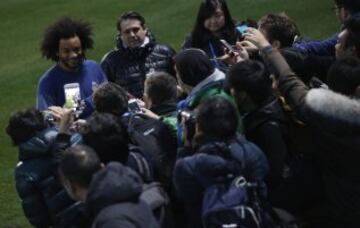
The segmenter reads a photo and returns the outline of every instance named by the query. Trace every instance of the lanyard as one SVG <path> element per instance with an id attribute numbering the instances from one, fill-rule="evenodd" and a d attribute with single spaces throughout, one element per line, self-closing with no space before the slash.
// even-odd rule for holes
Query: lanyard
<path id="1" fill-rule="evenodd" d="M 211 42 L 209 40 L 209 46 L 211 53 L 212 56 L 214 61 L 215 61 L 216 68 L 218 68 L 219 70 L 220 65 L 217 58 L 214 47 L 213 46 Z"/>

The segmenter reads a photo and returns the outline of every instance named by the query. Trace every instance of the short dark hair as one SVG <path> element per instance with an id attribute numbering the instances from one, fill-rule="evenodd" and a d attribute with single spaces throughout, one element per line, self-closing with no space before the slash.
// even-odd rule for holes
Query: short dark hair
<path id="1" fill-rule="evenodd" d="M 352 14 L 354 14 L 358 12 L 360 12 L 360 0 L 335 0 L 335 5 L 338 7 L 342 7 L 347 10 Z"/>
<path id="2" fill-rule="evenodd" d="M 143 28 L 145 27 L 145 20 L 143 16 L 137 12 L 133 11 L 128 11 L 130 12 L 126 12 L 119 17 L 116 24 L 118 31 L 121 31 L 121 23 L 126 20 L 138 20 Z"/>
<path id="3" fill-rule="evenodd" d="M 35 136 L 36 132 L 42 131 L 48 127 L 48 125 L 41 112 L 34 108 L 29 108 L 22 110 L 18 111 L 12 114 L 9 119 L 8 125 L 6 128 L 6 132 L 11 138 L 14 145 L 18 145 L 26 141 Z"/>
<path id="4" fill-rule="evenodd" d="M 94 149 L 103 163 L 106 164 L 111 161 L 117 161 L 126 164 L 128 158 L 129 150 L 128 146 L 129 142 L 129 138 L 126 127 L 121 123 L 120 118 L 111 114 L 107 113 L 95 113 L 88 119 L 84 130 L 82 133 L 84 143 Z"/>
<path id="5" fill-rule="evenodd" d="M 265 67 L 261 62 L 254 60 L 245 60 L 234 65 L 230 68 L 227 74 L 227 79 L 231 88 L 233 88 L 236 92 L 241 91 L 246 92 L 255 103 L 259 105 L 269 97 L 272 95 L 272 91 L 271 82 L 269 75 Z"/>
<path id="6" fill-rule="evenodd" d="M 204 136 L 214 138 L 212 139 L 226 140 L 232 138 L 236 133 L 238 125 L 238 118 L 236 110 L 234 105 L 224 98 L 219 96 L 215 96 L 207 99 L 200 104 L 196 110 L 196 122 L 200 130 Z"/>
<path id="7" fill-rule="evenodd" d="M 190 48 L 192 49 L 187 49 L 181 52 L 174 57 L 176 69 L 181 81 L 187 85 L 191 86 L 195 86 L 200 82 L 209 76 L 213 73 L 215 69 L 212 63 L 206 53 L 200 49 Z"/>
<path id="8" fill-rule="evenodd" d="M 282 48 L 287 47 L 291 47 L 293 43 L 296 36 L 299 35 L 299 31 L 294 21 L 289 18 L 285 13 L 282 13 L 278 14 L 268 14 L 261 18 L 258 23 L 259 29 L 260 27 L 266 31 L 266 34 L 269 41 L 271 43 L 276 40 L 280 41 L 281 45 Z"/>
<path id="9" fill-rule="evenodd" d="M 357 57 L 360 58 L 360 15 L 354 15 L 356 16 L 352 16 L 344 22 L 344 26 L 343 28 L 347 30 L 347 32 L 344 43 L 344 47 L 345 49 L 351 46 L 355 46 L 356 47 Z"/>
<path id="10" fill-rule="evenodd" d="M 101 163 L 99 158 L 93 149 L 87 146 L 83 145 L 77 145 L 67 149 L 64 153 L 62 158 L 59 164 L 59 172 L 61 177 L 65 179 L 75 183 L 84 188 L 88 188 L 91 182 L 93 175 L 101 169 Z"/>
<path id="11" fill-rule="evenodd" d="M 347 58 L 340 59 L 333 63 L 328 72 L 327 81 L 329 88 L 336 92 L 349 96 L 353 96 L 356 89 L 360 84 L 360 60 L 353 57 L 345 57 Z"/>
<path id="12" fill-rule="evenodd" d="M 154 72 L 147 78 L 145 82 L 146 84 L 146 90 L 145 92 L 147 96 L 151 99 L 153 104 L 156 105 L 163 103 L 167 101 L 176 101 L 177 95 L 177 83 L 174 77 L 169 74 L 165 72 Z"/>
<path id="13" fill-rule="evenodd" d="M 56 61 L 60 60 L 57 54 L 59 50 L 59 41 L 62 39 L 68 39 L 73 37 L 78 36 L 81 42 L 81 46 L 84 53 L 86 49 L 90 49 L 93 47 L 92 30 L 90 23 L 82 20 L 75 20 L 67 17 L 63 17 L 58 20 L 46 28 L 43 39 L 41 43 L 41 51 L 42 55 L 48 59 Z"/>
<path id="14" fill-rule="evenodd" d="M 120 116 L 126 112 L 128 111 L 128 98 L 126 90 L 117 84 L 112 82 L 108 82 L 108 83 L 101 84 L 95 91 L 93 95 L 93 100 L 95 107 L 96 111 L 100 113 L 110 113 L 115 115 Z"/>
<path id="15" fill-rule="evenodd" d="M 223 38 L 228 41 L 232 40 L 236 41 L 236 36 L 235 25 L 225 0 L 202 0 L 198 11 L 196 21 L 192 33 L 192 47 L 200 48 L 204 45 L 206 45 L 209 40 L 211 36 L 211 32 L 204 28 L 204 21 L 210 17 L 215 11 L 219 6 L 224 13 L 225 21 L 225 25 L 221 30 L 224 36 Z"/>

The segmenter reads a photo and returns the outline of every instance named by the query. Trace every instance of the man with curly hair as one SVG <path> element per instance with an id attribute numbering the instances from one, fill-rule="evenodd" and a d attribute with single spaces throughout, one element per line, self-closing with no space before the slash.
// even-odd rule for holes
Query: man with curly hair
<path id="1" fill-rule="evenodd" d="M 61 107 L 65 106 L 69 108 L 73 108 L 78 106 L 81 101 L 85 106 L 81 116 L 86 117 L 93 111 L 92 96 L 93 90 L 100 84 L 107 80 L 100 66 L 94 61 L 85 59 L 85 50 L 93 48 L 92 31 L 91 25 L 87 22 L 80 20 L 74 20 L 70 18 L 64 17 L 49 26 L 46 30 L 41 45 L 41 52 L 43 56 L 56 62 L 56 64 L 46 71 L 39 81 L 37 93 L 37 107 L 40 111 L 48 109 L 52 111 L 56 118 L 61 112 Z"/>

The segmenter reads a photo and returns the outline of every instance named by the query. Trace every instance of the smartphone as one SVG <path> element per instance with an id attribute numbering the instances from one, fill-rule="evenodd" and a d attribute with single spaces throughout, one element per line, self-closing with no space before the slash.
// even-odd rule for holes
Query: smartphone
<path id="1" fill-rule="evenodd" d="M 138 113 L 142 112 L 140 107 L 136 99 L 133 98 L 129 100 L 128 103 L 128 108 L 129 112 L 134 113 Z"/>
<path id="2" fill-rule="evenodd" d="M 78 106 L 81 100 L 80 91 L 80 87 L 79 83 L 71 83 L 69 84 L 65 84 L 64 86 L 65 102 L 64 106 L 67 108 L 72 108 L 76 109 Z"/>
<path id="3" fill-rule="evenodd" d="M 236 51 L 233 47 L 233 46 L 229 44 L 226 40 L 222 39 L 220 39 L 220 41 L 224 46 L 225 47 L 230 51 L 232 52 L 236 52 Z"/>
<path id="4" fill-rule="evenodd" d="M 241 34 L 241 36 L 245 35 L 243 34 L 246 33 L 247 28 L 248 30 L 248 26 L 246 25 L 241 25 L 236 27 L 237 31 Z"/>

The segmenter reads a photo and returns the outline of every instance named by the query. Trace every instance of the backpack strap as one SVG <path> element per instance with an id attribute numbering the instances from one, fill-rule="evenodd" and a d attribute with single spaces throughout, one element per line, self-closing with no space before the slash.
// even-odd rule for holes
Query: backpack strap
<path id="1" fill-rule="evenodd" d="M 135 162 L 136 162 L 139 174 L 143 177 L 144 182 L 148 182 L 152 181 L 152 175 L 150 167 L 147 160 L 140 154 L 135 152 L 130 152 L 129 155 L 130 156 L 133 158 L 134 158 Z"/>

